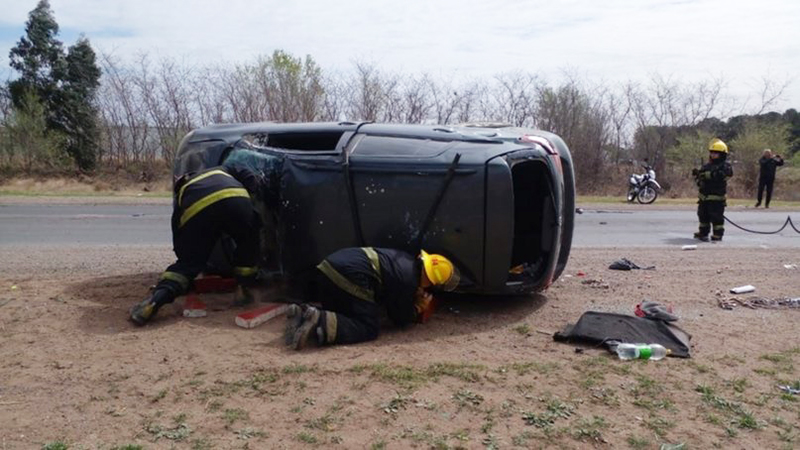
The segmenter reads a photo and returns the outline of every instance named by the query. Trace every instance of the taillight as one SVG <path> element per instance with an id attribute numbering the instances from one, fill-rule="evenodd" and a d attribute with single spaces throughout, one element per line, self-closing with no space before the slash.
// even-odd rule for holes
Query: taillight
<path id="1" fill-rule="evenodd" d="M 539 145 L 543 147 L 550 158 L 552 159 L 560 174 L 563 174 L 563 169 L 560 158 L 560 154 L 558 152 L 549 141 L 542 137 L 534 135 L 524 135 L 517 139 L 524 143 L 534 143 Z"/>

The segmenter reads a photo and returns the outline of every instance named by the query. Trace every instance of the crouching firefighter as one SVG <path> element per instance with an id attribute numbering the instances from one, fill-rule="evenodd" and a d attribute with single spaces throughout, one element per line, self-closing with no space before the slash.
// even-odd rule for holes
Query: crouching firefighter
<path id="1" fill-rule="evenodd" d="M 724 213 L 726 205 L 727 180 L 733 176 L 732 166 L 726 161 L 728 154 L 728 147 L 722 140 L 714 138 L 709 145 L 709 161 L 700 168 L 693 171 L 699 190 L 698 210 L 699 228 L 698 232 L 694 233 L 694 238 L 707 242 L 709 233 L 712 230 L 711 241 L 721 241 L 724 234 Z"/>
<path id="2" fill-rule="evenodd" d="M 368 247 L 342 249 L 328 256 L 317 266 L 312 300 L 321 303 L 321 308 L 303 304 L 292 304 L 287 314 L 286 344 L 297 350 L 303 349 L 310 339 L 319 345 L 348 344 L 377 339 L 380 329 L 381 313 L 385 309 L 390 319 L 398 326 L 425 321 L 432 311 L 434 303 L 431 291 L 437 289 L 450 291 L 456 288 L 460 279 L 459 271 L 446 257 L 421 251 L 418 257 L 399 250 Z"/>
<path id="3" fill-rule="evenodd" d="M 216 243 L 224 232 L 231 237 L 236 245 L 233 256 L 234 272 L 238 285 L 234 303 L 247 303 L 253 299 L 249 289 L 255 282 L 259 257 L 259 219 L 251 200 L 251 195 L 256 196 L 260 194 L 263 182 L 258 174 L 242 166 L 225 167 L 219 166 L 197 173 L 185 175 L 176 181 L 174 188 L 174 202 L 172 222 L 173 248 L 178 260 L 163 272 L 151 296 L 133 307 L 130 312 L 130 320 L 137 325 L 143 325 L 153 318 L 161 307 L 188 292 L 195 277 L 203 271 Z"/>

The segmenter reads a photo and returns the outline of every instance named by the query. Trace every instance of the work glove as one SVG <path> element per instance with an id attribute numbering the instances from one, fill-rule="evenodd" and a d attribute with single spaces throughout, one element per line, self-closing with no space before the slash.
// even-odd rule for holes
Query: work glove
<path id="1" fill-rule="evenodd" d="M 430 293 L 421 288 L 418 288 L 415 298 L 414 306 L 416 313 L 416 319 L 417 323 L 423 323 L 427 322 L 435 309 L 436 303 L 435 297 Z"/>

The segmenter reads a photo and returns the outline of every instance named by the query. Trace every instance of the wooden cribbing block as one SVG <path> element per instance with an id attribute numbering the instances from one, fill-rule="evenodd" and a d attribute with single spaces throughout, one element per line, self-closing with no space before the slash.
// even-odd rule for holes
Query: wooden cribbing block
<path id="1" fill-rule="evenodd" d="M 185 297 L 183 312 L 183 316 L 188 318 L 205 317 L 207 314 L 207 307 L 205 303 L 200 300 L 196 294 L 190 293 Z"/>
<path id="2" fill-rule="evenodd" d="M 289 304 L 283 303 L 270 303 L 259 308 L 244 312 L 236 316 L 235 321 L 236 325 L 245 328 L 254 328 L 268 321 L 273 318 L 283 314 L 288 310 Z"/>

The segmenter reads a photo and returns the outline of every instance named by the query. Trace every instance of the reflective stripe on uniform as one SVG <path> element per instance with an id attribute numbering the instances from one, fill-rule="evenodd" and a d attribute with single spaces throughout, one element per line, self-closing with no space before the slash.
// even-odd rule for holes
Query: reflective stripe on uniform
<path id="1" fill-rule="evenodd" d="M 699 200 L 702 201 L 723 201 L 727 200 L 725 195 L 720 195 L 710 194 L 706 195 L 702 194 L 699 194 Z"/>
<path id="2" fill-rule="evenodd" d="M 191 281 L 185 276 L 176 272 L 164 271 L 159 279 L 159 281 L 165 280 L 169 281 L 173 281 L 179 284 L 184 291 L 188 290 Z"/>
<path id="3" fill-rule="evenodd" d="M 221 200 L 228 198 L 237 197 L 250 198 L 246 189 L 242 188 L 226 188 L 215 192 L 204 197 L 193 204 L 182 213 L 180 220 L 180 228 L 189 220 L 203 209 Z"/>
<path id="4" fill-rule="evenodd" d="M 188 186 L 196 182 L 211 176 L 214 175 L 222 175 L 227 176 L 233 178 L 230 174 L 222 170 L 213 170 L 195 177 L 187 181 L 181 188 L 179 192 L 177 205 L 181 205 L 182 201 L 182 197 L 185 190 Z"/>
<path id="5" fill-rule="evenodd" d="M 720 224 L 721 225 L 714 225 L 713 228 L 715 230 L 724 230 L 724 225 Z"/>
<path id="6" fill-rule="evenodd" d="M 238 266 L 233 268 L 235 276 L 244 277 L 248 277 L 254 275 L 257 271 L 257 266 Z"/>
<path id="7" fill-rule="evenodd" d="M 325 322 L 326 344 L 333 344 L 336 338 L 337 328 L 337 318 L 336 313 L 332 312 L 325 312 Z"/>
<path id="8" fill-rule="evenodd" d="M 376 251 L 371 247 L 362 247 L 361 249 L 366 255 L 375 273 L 375 276 L 379 284 L 382 284 L 382 280 L 379 257 Z"/>
<path id="9" fill-rule="evenodd" d="M 349 280 L 337 271 L 327 260 L 324 260 L 316 267 L 325 275 L 338 287 L 348 293 L 362 300 L 373 302 L 374 300 L 374 294 L 372 290 L 359 286 Z"/>

